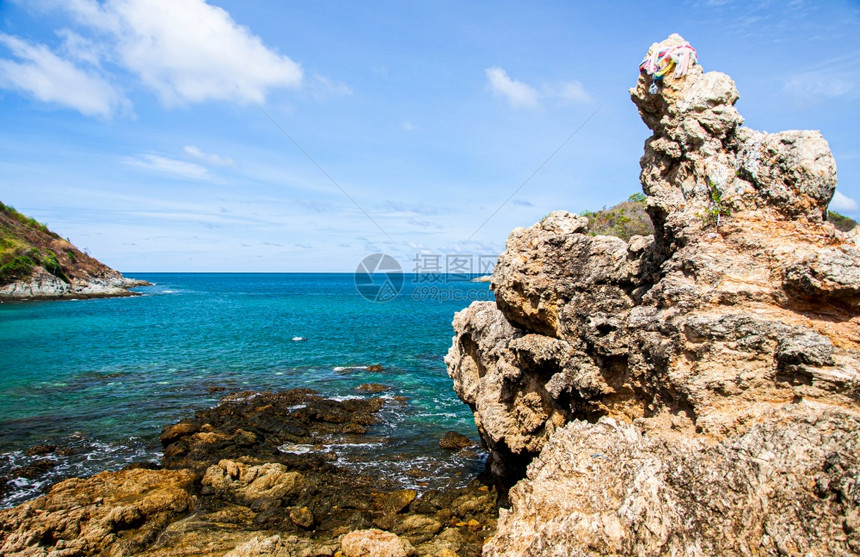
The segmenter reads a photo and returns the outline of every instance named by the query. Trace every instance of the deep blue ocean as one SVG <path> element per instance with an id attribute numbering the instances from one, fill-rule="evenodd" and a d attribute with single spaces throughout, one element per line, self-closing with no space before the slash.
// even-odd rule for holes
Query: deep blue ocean
<path id="1" fill-rule="evenodd" d="M 467 277 L 405 275 L 401 293 L 384 303 L 369 301 L 358 292 L 352 274 L 128 274 L 156 284 L 137 289 L 142 295 L 128 298 L 10 303 L 0 304 L 0 477 L 16 468 L 49 458 L 53 467 L 31 478 L 14 478 L 0 497 L 0 507 L 7 507 L 40 494 L 57 479 L 117 469 L 134 461 L 157 461 L 160 456 L 159 434 L 163 426 L 193 414 L 195 409 L 216 405 L 225 392 L 309 387 L 331 397 L 362 396 L 354 388 L 370 381 L 394 388 L 382 396 L 407 398 L 407 404 L 387 404 L 371 434 L 382 441 L 365 448 L 382 472 L 427 487 L 454 477 L 465 481 L 483 468 L 483 454 L 467 457 L 440 450 L 437 442 L 446 431 L 455 430 L 478 440 L 471 412 L 456 396 L 442 360 L 451 342 L 453 314 L 475 300 L 493 299 L 486 283 L 471 283 Z M 25 450 L 40 443 L 62 446 L 61 454 L 26 456 Z M 416 479 L 415 468 L 425 470 L 424 476 Z M 382 366 L 381 371 L 367 371 L 370 365 Z"/>

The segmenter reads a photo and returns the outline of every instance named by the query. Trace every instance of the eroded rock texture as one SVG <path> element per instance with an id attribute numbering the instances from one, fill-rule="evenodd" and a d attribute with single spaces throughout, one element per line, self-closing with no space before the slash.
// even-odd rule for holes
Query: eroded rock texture
<path id="1" fill-rule="evenodd" d="M 733 105 L 739 97 L 733 81 L 725 74 L 704 71 L 697 65 L 684 77 L 667 76 L 657 94 L 649 93 L 650 78 L 643 74 L 630 94 L 652 135 L 646 142 L 640 176 L 656 236 L 619 239 L 585 235 L 585 218 L 557 211 L 530 228 L 513 230 L 492 279 L 496 302 L 475 303 L 454 318 L 455 337 L 446 360 L 457 393 L 473 410 L 482 438 L 491 450 L 491 469 L 501 480 L 511 483 L 528 474 L 511 492 L 512 509 L 501 516 L 499 533 L 485 549 L 488 555 L 661 554 L 860 552 L 857 422 L 860 411 L 860 252 L 852 240 L 823 219 L 836 187 L 836 167 L 827 144 L 818 132 L 796 131 L 768 134 L 747 130 Z M 680 44 L 684 39 L 674 34 L 661 45 Z"/>

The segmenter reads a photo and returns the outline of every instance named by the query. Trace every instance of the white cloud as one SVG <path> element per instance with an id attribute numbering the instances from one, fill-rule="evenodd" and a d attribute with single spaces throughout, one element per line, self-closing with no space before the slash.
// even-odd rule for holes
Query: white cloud
<path id="1" fill-rule="evenodd" d="M 227 11 L 199 0 L 108 0 L 103 6 L 93 0 L 73 0 L 64 5 L 78 20 L 104 33 L 113 43 L 117 63 L 134 73 L 148 86 L 155 90 L 165 104 L 170 105 L 219 100 L 247 103 L 263 103 L 269 90 L 275 88 L 296 88 L 302 84 L 303 74 L 301 66 L 289 58 L 265 46 L 260 38 L 247 28 L 236 23 Z"/>
<path id="2" fill-rule="evenodd" d="M 320 99 L 333 96 L 349 96 L 353 94 L 353 90 L 345 83 L 336 81 L 318 74 L 314 74 L 312 79 L 314 92 L 315 96 Z"/>
<path id="3" fill-rule="evenodd" d="M 404 131 L 415 131 L 416 127 L 412 122 L 408 121 L 404 121 L 401 126 Z"/>
<path id="4" fill-rule="evenodd" d="M 229 157 L 224 157 L 220 155 L 202 152 L 198 147 L 191 145 L 187 145 L 182 149 L 187 155 L 211 165 L 220 166 L 234 166 L 235 164 L 234 160 Z"/>
<path id="5" fill-rule="evenodd" d="M 509 105 L 516 108 L 520 107 L 531 108 L 536 107 L 538 103 L 538 94 L 537 90 L 523 82 L 515 80 L 510 78 L 505 70 L 499 67 L 492 67 L 485 70 L 488 81 L 488 86 L 493 93 L 507 101 Z"/>
<path id="6" fill-rule="evenodd" d="M 333 212 L 335 208 L 331 202 L 321 200 L 307 199 L 296 199 L 296 203 L 305 208 L 318 213 L 324 213 Z"/>
<path id="7" fill-rule="evenodd" d="M 822 72 L 807 72 L 800 74 L 795 74 L 784 82 L 783 90 L 786 94 L 806 100 L 818 100 L 831 98 L 844 97 L 852 98 L 860 96 L 860 84 L 843 76 L 837 76 Z"/>
<path id="8" fill-rule="evenodd" d="M 592 101 L 592 99 L 585 89 L 582 83 L 578 81 L 572 81 L 562 84 L 558 96 L 564 101 L 576 103 L 588 103 Z"/>
<path id="9" fill-rule="evenodd" d="M 849 212 L 857 211 L 860 207 L 855 200 L 844 195 L 840 192 L 836 191 L 829 206 L 830 210 Z"/>
<path id="10" fill-rule="evenodd" d="M 410 214 L 425 215 L 434 215 L 439 214 L 439 209 L 440 208 L 419 203 L 410 203 L 398 201 L 389 201 L 377 206 L 381 210 L 390 212 L 393 214 L 399 214 L 406 215 Z"/>
<path id="11" fill-rule="evenodd" d="M 580 104 L 589 103 L 593 100 L 580 81 L 571 81 L 559 83 L 543 84 L 540 91 L 524 82 L 510 78 L 506 71 L 498 66 L 484 70 L 488 80 L 488 88 L 496 95 L 506 100 L 511 107 L 517 108 L 521 107 L 530 108 L 536 108 L 542 99 L 548 99 L 563 104 L 575 103 Z"/>
<path id="12" fill-rule="evenodd" d="M 70 61 L 60 58 L 44 45 L 32 44 L 16 37 L 0 33 L 0 44 L 6 47 L 17 60 L 0 58 L 0 87 L 25 92 L 43 102 L 53 103 L 75 109 L 85 115 L 108 117 L 121 107 L 128 106 L 128 101 L 104 79 L 94 73 L 83 70 Z"/>
<path id="13" fill-rule="evenodd" d="M 102 46 L 80 35 L 69 29 L 61 29 L 56 32 L 57 36 L 63 40 L 62 49 L 68 58 L 97 67 L 101 67 L 101 60 L 106 54 Z"/>
<path id="14" fill-rule="evenodd" d="M 197 164 L 182 161 L 151 154 L 141 154 L 134 157 L 128 157 L 122 160 L 125 164 L 157 172 L 176 175 L 181 177 L 195 179 L 206 179 L 210 177 L 208 170 L 204 167 Z"/>

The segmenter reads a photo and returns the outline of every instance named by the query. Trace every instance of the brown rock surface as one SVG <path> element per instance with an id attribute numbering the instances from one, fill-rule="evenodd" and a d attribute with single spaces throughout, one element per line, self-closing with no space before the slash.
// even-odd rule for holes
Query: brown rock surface
<path id="1" fill-rule="evenodd" d="M 860 252 L 852 239 L 823 219 L 836 185 L 836 165 L 819 132 L 761 133 L 746 129 L 733 105 L 739 96 L 730 77 L 695 66 L 684 77 L 667 76 L 657 94 L 649 93 L 650 78 L 643 74 L 630 95 L 653 134 L 646 142 L 641 177 L 656 236 L 620 238 L 585 235 L 587 220 L 560 210 L 532 227 L 512 231 L 492 278 L 497 303 L 477 302 L 454 317 L 455 338 L 446 360 L 457 394 L 473 409 L 478 428 L 491 453 L 491 470 L 509 484 L 528 474 L 511 492 L 511 511 L 502 514 L 498 534 L 484 552 L 490 555 L 544 555 L 704 553 L 842 553 L 860 550 L 856 519 L 860 497 L 856 488 L 857 421 L 860 408 Z M 812 486 L 817 473 L 825 484 L 850 486 L 840 495 Z M 684 42 L 674 34 L 662 46 Z"/>
<path id="2" fill-rule="evenodd" d="M 449 450 L 456 450 L 471 447 L 475 444 L 468 437 L 460 433 L 453 431 L 447 431 L 440 440 L 440 447 Z"/>
<path id="3" fill-rule="evenodd" d="M 413 549 L 408 540 L 401 539 L 395 534 L 377 529 L 369 529 L 351 532 L 344 537 L 341 543 L 344 557 L 407 557 L 413 554 Z"/>
<path id="4" fill-rule="evenodd" d="M 193 508 L 197 499 L 194 493 L 194 475 L 186 470 L 173 471 L 137 469 L 111 473 L 105 472 L 86 479 L 70 479 L 55 485 L 47 495 L 0 513 L 0 554 L 21 556 L 53 554 L 58 555 L 125 555 L 138 553 L 153 541 L 170 522 Z"/>

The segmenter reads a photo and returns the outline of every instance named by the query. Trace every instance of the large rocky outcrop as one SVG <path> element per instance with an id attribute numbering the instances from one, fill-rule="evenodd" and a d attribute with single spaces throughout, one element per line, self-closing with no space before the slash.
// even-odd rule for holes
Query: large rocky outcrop
<path id="1" fill-rule="evenodd" d="M 826 142 L 818 132 L 799 131 L 765 134 L 744 128 L 734 104 L 739 96 L 729 76 L 694 65 L 684 77 L 667 76 L 655 94 L 650 93 L 651 77 L 643 72 L 630 96 L 653 135 L 646 141 L 640 176 L 656 234 L 623 239 L 585 235 L 586 219 L 564 212 L 552 213 L 533 227 L 513 230 L 491 280 L 497 302 L 475 303 L 454 317 L 455 338 L 446 360 L 457 393 L 473 410 L 480 433 L 491 451 L 491 470 L 509 484 L 528 474 L 510 492 L 512 509 L 501 513 L 498 535 L 484 549 L 490 555 L 793 553 L 860 552 L 860 470 L 857 457 L 860 402 L 860 251 L 851 238 L 824 220 L 836 186 L 836 167 Z M 675 34 L 652 49 L 684 44 Z"/>

